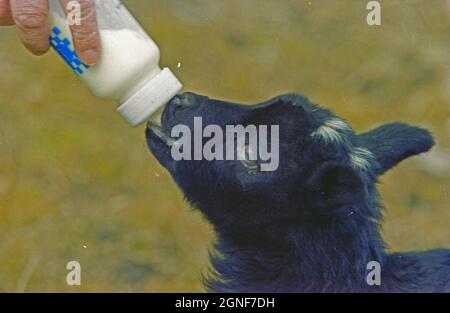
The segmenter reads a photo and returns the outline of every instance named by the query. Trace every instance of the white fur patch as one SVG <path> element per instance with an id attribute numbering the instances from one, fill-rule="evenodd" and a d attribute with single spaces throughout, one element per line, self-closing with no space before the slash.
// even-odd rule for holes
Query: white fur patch
<path id="1" fill-rule="evenodd" d="M 374 155 L 368 149 L 361 147 L 352 147 L 352 144 L 348 140 L 348 136 L 352 131 L 350 127 L 347 123 L 342 120 L 338 118 L 331 118 L 311 134 L 314 137 L 319 137 L 327 143 L 335 143 L 340 145 L 348 151 L 349 155 L 350 162 L 352 167 L 361 171 L 369 171 L 371 167 L 375 160 Z"/>
<path id="2" fill-rule="evenodd" d="M 374 159 L 374 157 L 372 153 L 368 150 L 364 148 L 360 147 L 354 147 L 350 153 L 349 157 L 350 159 L 351 165 L 355 168 L 365 171 L 369 170 L 371 166 L 371 164 Z"/>
<path id="3" fill-rule="evenodd" d="M 326 142 L 330 143 L 332 142 L 341 143 L 346 140 L 345 133 L 346 132 L 350 131 L 350 127 L 343 121 L 337 118 L 332 118 L 326 122 L 311 134 L 315 137 L 320 137 Z"/>

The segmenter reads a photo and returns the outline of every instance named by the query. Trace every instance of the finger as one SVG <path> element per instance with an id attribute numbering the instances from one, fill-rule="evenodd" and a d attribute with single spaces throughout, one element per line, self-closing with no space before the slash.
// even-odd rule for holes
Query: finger
<path id="1" fill-rule="evenodd" d="M 87 64 L 95 64 L 99 59 L 101 51 L 101 45 L 97 22 L 96 13 L 95 0 L 81 0 L 75 1 L 80 5 L 73 5 L 74 1 L 66 0 L 60 0 L 62 5 L 69 17 L 75 10 L 80 9 L 81 13 L 80 20 L 78 21 L 70 19 L 73 25 L 70 26 L 75 47 L 78 55 L 83 62 Z"/>
<path id="2" fill-rule="evenodd" d="M 10 9 L 9 0 L 0 0 L 0 26 L 13 25 L 14 23 L 11 13 Z"/>
<path id="3" fill-rule="evenodd" d="M 49 48 L 48 6 L 47 0 L 14 0 L 10 2 L 10 7 L 13 19 L 18 29 L 21 40 L 26 48 L 36 55 L 43 55 Z"/>

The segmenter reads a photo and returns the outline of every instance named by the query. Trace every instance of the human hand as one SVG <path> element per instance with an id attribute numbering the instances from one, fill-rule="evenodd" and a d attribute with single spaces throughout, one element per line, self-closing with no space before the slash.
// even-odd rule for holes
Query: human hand
<path id="1" fill-rule="evenodd" d="M 49 35 L 50 29 L 48 21 L 48 15 L 49 9 L 48 0 L 0 0 L 0 26 L 13 25 L 17 27 L 20 39 L 26 48 L 35 55 L 41 55 L 47 52 L 50 46 L 49 39 Z M 81 8 L 81 24 L 70 26 L 76 51 L 81 60 L 87 64 L 94 64 L 99 60 L 100 52 L 100 39 L 97 24 L 95 6 L 95 0 L 77 0 Z M 60 0 L 62 7 L 66 8 L 68 3 L 72 0 Z"/>

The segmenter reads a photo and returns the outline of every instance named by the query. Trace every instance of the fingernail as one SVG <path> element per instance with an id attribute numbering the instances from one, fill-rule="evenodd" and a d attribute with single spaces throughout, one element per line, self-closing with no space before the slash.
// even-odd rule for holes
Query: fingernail
<path id="1" fill-rule="evenodd" d="M 90 49 L 92 50 L 87 50 L 81 53 L 80 57 L 85 64 L 92 65 L 96 63 L 97 61 L 98 55 L 97 51 Z"/>

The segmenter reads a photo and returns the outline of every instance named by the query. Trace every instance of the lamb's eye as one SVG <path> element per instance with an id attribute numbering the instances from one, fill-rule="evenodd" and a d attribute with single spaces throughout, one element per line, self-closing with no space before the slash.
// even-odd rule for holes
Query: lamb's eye
<path id="1" fill-rule="evenodd" d="M 260 166 L 258 162 L 252 158 L 253 154 L 252 150 L 250 145 L 246 144 L 240 153 L 241 155 L 240 159 L 243 165 L 248 169 L 250 173 L 255 173 L 260 171 Z"/>

